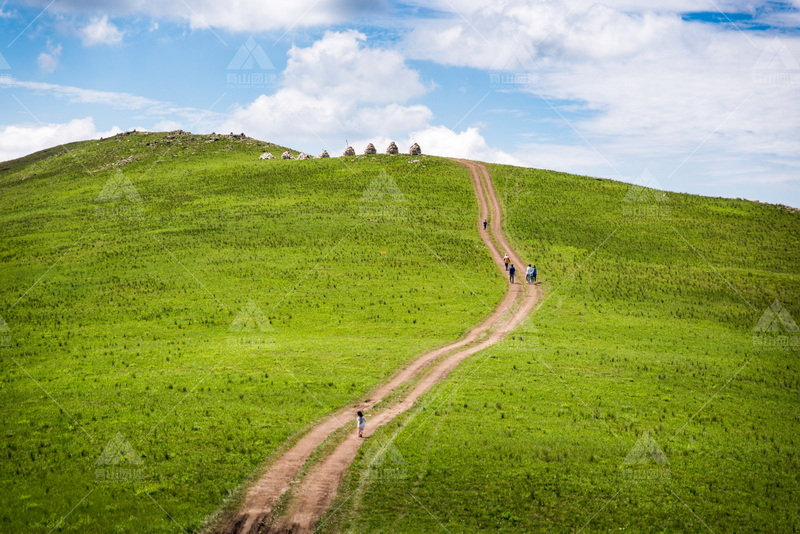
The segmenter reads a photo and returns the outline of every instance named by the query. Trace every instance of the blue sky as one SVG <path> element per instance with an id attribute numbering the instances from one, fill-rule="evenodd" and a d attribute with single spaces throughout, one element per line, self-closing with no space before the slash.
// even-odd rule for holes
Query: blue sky
<path id="1" fill-rule="evenodd" d="M 359 152 L 371 141 L 381 150 L 393 139 L 403 150 L 416 140 L 427 153 L 546 168 L 635 182 L 648 171 L 662 189 L 713 196 L 736 197 L 800 206 L 800 2 L 765 2 L 661 0 L 645 3 L 630 0 L 522 1 L 433 0 L 429 1 L 295 0 L 280 7 L 262 0 L 191 0 L 171 2 L 148 0 L 29 0 L 0 2 L 0 161 L 58 144 L 131 130 L 186 130 L 202 133 L 234 131 L 315 154 L 325 149 L 338 155 L 349 141 Z M 243 45 L 249 62 L 233 65 Z"/>

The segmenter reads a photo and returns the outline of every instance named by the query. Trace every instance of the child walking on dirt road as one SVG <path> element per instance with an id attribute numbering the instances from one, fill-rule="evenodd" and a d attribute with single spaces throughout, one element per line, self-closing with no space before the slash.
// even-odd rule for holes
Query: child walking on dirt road
<path id="1" fill-rule="evenodd" d="M 506 253 L 503 258 L 503 261 L 505 266 L 505 270 L 508 271 L 509 269 L 509 265 L 510 259 L 507 253 Z"/>
<path id="2" fill-rule="evenodd" d="M 358 437 L 363 438 L 363 434 L 366 424 L 366 419 L 362 411 L 358 411 L 357 414 L 358 415 L 357 420 L 358 433 Z"/>

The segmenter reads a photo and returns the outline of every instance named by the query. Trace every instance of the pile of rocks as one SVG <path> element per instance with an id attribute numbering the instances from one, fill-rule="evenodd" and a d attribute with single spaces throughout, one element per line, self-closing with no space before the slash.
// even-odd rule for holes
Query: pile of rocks
<path id="1" fill-rule="evenodd" d="M 394 141 L 391 141 L 386 150 L 386 154 L 388 155 L 397 154 L 399 153 L 399 149 Z"/>
<path id="2" fill-rule="evenodd" d="M 311 156 L 303 152 L 301 152 L 298 156 L 297 160 L 305 160 L 313 158 L 313 156 Z"/>
<path id="3" fill-rule="evenodd" d="M 349 146 L 344 150 L 343 155 L 344 156 L 355 156 L 355 150 L 350 146 Z"/>
<path id="4" fill-rule="evenodd" d="M 322 158 L 328 158 L 330 157 L 327 151 L 328 150 L 323 150 L 323 152 L 317 157 Z"/>
<path id="5" fill-rule="evenodd" d="M 372 155 L 377 153 L 375 146 L 371 143 L 369 143 L 365 149 L 364 154 L 367 155 Z"/>
<path id="6" fill-rule="evenodd" d="M 285 160 L 293 160 L 294 158 L 290 152 L 289 151 L 285 151 L 282 155 L 281 158 Z"/>
<path id="7" fill-rule="evenodd" d="M 264 152 L 266 153 L 261 154 L 260 159 L 262 160 L 275 159 L 275 156 L 272 154 L 268 152 Z"/>
<path id="8" fill-rule="evenodd" d="M 416 143 L 414 143 L 409 149 L 409 154 L 412 155 L 421 155 L 422 153 L 420 146 Z"/>

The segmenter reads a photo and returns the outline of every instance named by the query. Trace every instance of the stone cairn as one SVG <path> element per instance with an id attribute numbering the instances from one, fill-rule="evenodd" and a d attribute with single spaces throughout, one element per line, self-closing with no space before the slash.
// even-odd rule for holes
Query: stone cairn
<path id="1" fill-rule="evenodd" d="M 422 153 L 420 146 L 416 143 L 414 143 L 409 149 L 409 154 L 412 155 L 421 155 Z"/>
<path id="2" fill-rule="evenodd" d="M 272 154 L 268 152 L 266 152 L 260 155 L 260 159 L 263 160 L 275 159 L 275 156 Z"/>
<path id="3" fill-rule="evenodd" d="M 377 153 L 376 149 L 373 143 L 369 143 L 365 149 L 364 154 L 367 155 L 372 155 Z"/>
<path id="4" fill-rule="evenodd" d="M 343 155 L 344 156 L 355 156 L 355 150 L 350 146 L 349 146 L 344 150 Z"/>
<path id="5" fill-rule="evenodd" d="M 399 150 L 395 142 L 393 140 L 388 146 L 386 150 L 386 154 L 390 155 L 393 154 L 398 154 Z"/>
<path id="6" fill-rule="evenodd" d="M 297 159 L 300 160 L 305 160 L 310 159 L 314 156 L 311 156 L 303 152 L 301 153 L 300 153 Z"/>
<path id="7" fill-rule="evenodd" d="M 322 158 L 328 158 L 330 157 L 327 151 L 328 150 L 323 150 L 323 152 L 317 157 Z"/>
<path id="8" fill-rule="evenodd" d="M 294 158 L 290 152 L 289 151 L 285 151 L 282 155 L 281 158 L 285 160 L 293 160 Z"/>

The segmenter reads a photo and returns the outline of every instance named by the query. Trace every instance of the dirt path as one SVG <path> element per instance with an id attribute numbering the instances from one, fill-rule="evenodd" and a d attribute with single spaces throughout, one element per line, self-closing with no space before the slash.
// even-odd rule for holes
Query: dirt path
<path id="1" fill-rule="evenodd" d="M 337 410 L 312 429 L 275 461 L 269 469 L 248 492 L 242 509 L 219 532 L 227 534 L 294 533 L 313 532 L 315 525 L 335 497 L 345 471 L 351 464 L 363 440 L 354 435 L 349 436 L 306 475 L 293 492 L 293 498 L 280 517 L 273 517 L 272 511 L 281 497 L 289 490 L 306 461 L 331 434 L 346 425 L 354 425 L 356 410 L 363 410 L 369 417 L 368 434 L 410 408 L 414 402 L 441 380 L 464 359 L 499 342 L 525 318 L 537 301 L 540 292 L 539 287 L 525 284 L 523 264 L 517 254 L 511 250 L 502 233 L 500 205 L 487 170 L 482 164 L 465 160 L 457 160 L 470 170 L 480 209 L 477 229 L 499 269 L 505 273 L 502 261 L 503 252 L 507 252 L 518 270 L 517 281 L 491 315 L 462 339 L 429 352 L 411 363 L 386 384 L 378 388 L 365 401 Z M 412 380 L 435 360 L 448 354 L 398 403 L 376 414 L 370 414 L 370 409 L 387 397 L 398 387 Z M 482 222 L 487 216 L 490 221 L 489 231 L 483 231 Z"/>

